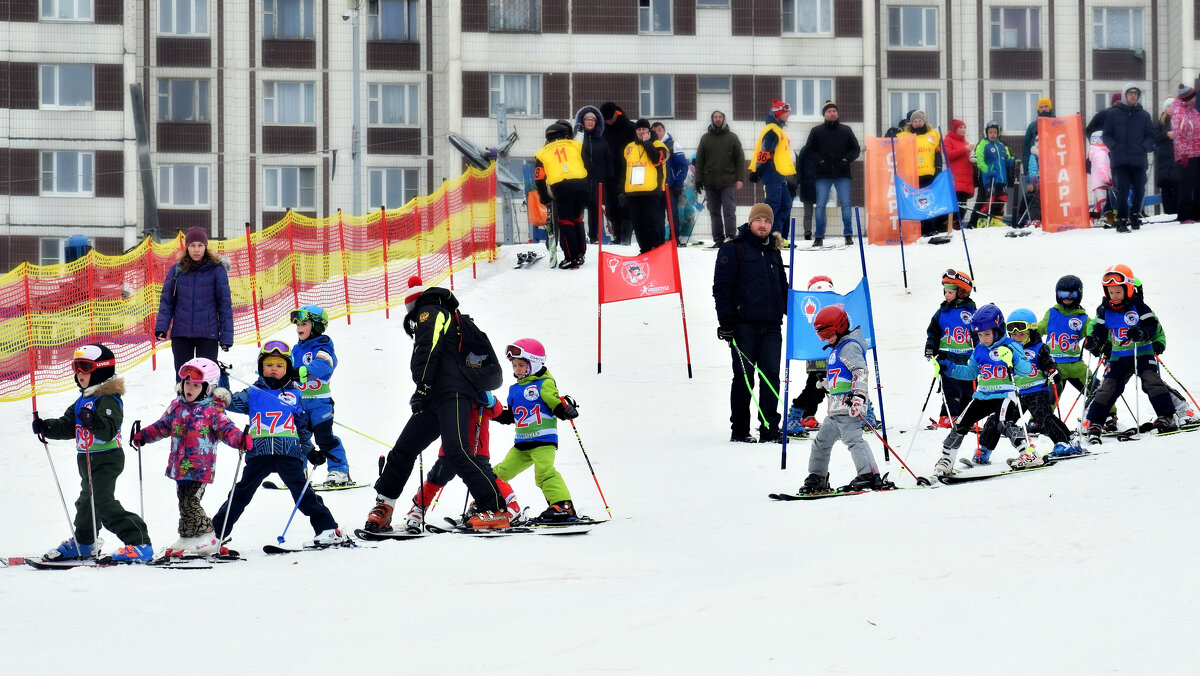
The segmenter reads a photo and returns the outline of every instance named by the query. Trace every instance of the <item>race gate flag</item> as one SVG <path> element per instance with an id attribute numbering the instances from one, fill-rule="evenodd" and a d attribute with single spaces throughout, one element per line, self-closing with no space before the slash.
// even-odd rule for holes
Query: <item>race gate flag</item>
<path id="1" fill-rule="evenodd" d="M 841 306 L 847 313 L 851 329 L 859 328 L 867 349 L 873 348 L 874 342 L 868 311 L 867 281 L 865 276 L 856 288 L 845 295 L 832 292 L 812 292 L 792 289 L 788 297 L 787 358 L 793 360 L 818 360 L 828 358 L 829 352 L 825 342 L 819 339 L 813 326 L 813 321 L 818 311 L 829 305 Z"/>
<path id="2" fill-rule="evenodd" d="M 1038 137 L 1040 188 L 1040 197 L 1043 231 L 1051 232 L 1090 227 L 1088 180 L 1085 168 L 1085 160 L 1088 150 L 1084 140 L 1080 114 L 1061 117 L 1038 117 Z"/>
<path id="3" fill-rule="evenodd" d="M 923 220 L 958 212 L 958 206 L 954 188 L 952 171 L 942 171 L 929 186 L 922 188 L 912 186 L 896 175 L 895 184 L 898 214 L 901 219 L 910 219 Z"/>
<path id="4" fill-rule="evenodd" d="M 903 243 L 911 243 L 921 238 L 920 220 L 899 220 L 895 175 L 897 175 L 910 185 L 916 185 L 918 181 L 915 142 L 912 136 L 904 136 L 895 139 L 872 137 L 866 138 L 865 182 L 868 240 L 871 244 L 901 244 L 901 228 L 903 228 Z"/>
<path id="5" fill-rule="evenodd" d="M 679 292 L 678 276 L 674 240 L 644 254 L 636 256 L 623 256 L 602 250 L 600 258 L 599 303 L 609 303 Z"/>

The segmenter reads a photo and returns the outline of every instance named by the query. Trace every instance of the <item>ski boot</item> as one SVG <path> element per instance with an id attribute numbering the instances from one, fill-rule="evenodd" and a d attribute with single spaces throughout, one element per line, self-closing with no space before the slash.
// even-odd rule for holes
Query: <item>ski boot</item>
<path id="1" fill-rule="evenodd" d="M 45 561 L 59 561 L 97 558 L 104 542 L 100 537 L 92 544 L 80 544 L 74 538 L 64 541 L 55 549 L 49 551 L 41 558 Z"/>
<path id="2" fill-rule="evenodd" d="M 394 500 L 390 500 L 382 496 L 377 496 L 375 507 L 371 510 L 364 526 L 363 530 L 374 533 L 383 532 L 388 532 L 392 531 L 391 522 L 394 506 Z"/>
<path id="3" fill-rule="evenodd" d="M 558 524 L 579 521 L 579 517 L 574 508 L 571 500 L 563 500 L 549 505 L 548 508 L 531 521 L 535 523 L 551 523 Z"/>
<path id="4" fill-rule="evenodd" d="M 761 430 L 760 433 L 758 443 L 782 443 L 783 439 L 783 433 L 777 428 L 766 430 Z"/>
<path id="5" fill-rule="evenodd" d="M 152 560 L 154 556 L 153 549 L 150 543 L 134 545 L 127 544 L 109 557 L 108 558 L 115 563 L 144 563 Z"/>
<path id="6" fill-rule="evenodd" d="M 340 529 L 336 528 L 323 531 L 317 534 L 313 540 L 305 542 L 303 546 L 307 548 L 323 548 L 339 546 L 347 546 L 353 544 L 353 539 L 348 536 L 344 535 Z"/>
<path id="7" fill-rule="evenodd" d="M 1076 443 L 1059 442 L 1061 443 L 1056 444 L 1050 455 L 1057 458 L 1070 456 L 1080 454 L 1083 452 L 1080 446 Z"/>
<path id="8" fill-rule="evenodd" d="M 796 436 L 805 430 L 803 423 L 803 412 L 795 407 L 789 407 L 787 414 L 786 431 L 789 436 Z"/>
<path id="9" fill-rule="evenodd" d="M 972 458 L 973 465 L 990 465 L 990 456 L 994 450 L 981 447 L 976 450 Z"/>
<path id="10" fill-rule="evenodd" d="M 810 473 L 802 486 L 797 492 L 803 495 L 811 495 L 834 492 L 828 482 L 828 474 L 823 475 L 815 473 Z"/>
<path id="11" fill-rule="evenodd" d="M 895 488 L 895 484 L 882 477 L 876 472 L 865 473 L 858 475 L 845 486 L 838 488 L 839 492 L 849 492 L 867 490 L 887 490 Z"/>
<path id="12" fill-rule="evenodd" d="M 1152 424 L 1153 428 L 1159 434 L 1179 431 L 1179 426 L 1176 421 L 1174 415 L 1169 415 L 1167 416 L 1161 416 L 1154 420 Z"/>
<path id="13" fill-rule="evenodd" d="M 1128 225 L 1127 219 L 1117 219 L 1115 225 L 1117 233 L 1129 233 L 1130 229 Z"/>
<path id="14" fill-rule="evenodd" d="M 1030 446 L 1020 451 L 1019 457 L 1007 459 L 1007 464 L 1014 470 L 1031 468 L 1041 466 L 1045 464 L 1044 459 L 1035 452 L 1031 452 Z"/>
<path id="15" fill-rule="evenodd" d="M 743 433 L 733 432 L 729 441 L 734 442 L 752 444 L 758 443 L 758 440 L 747 432 Z"/>
<path id="16" fill-rule="evenodd" d="M 511 522 L 509 517 L 507 511 L 496 512 L 490 511 L 483 511 L 472 514 L 463 524 L 463 526 L 469 528 L 477 530 L 506 529 L 511 527 Z"/>
<path id="17" fill-rule="evenodd" d="M 180 537 L 180 538 L 164 550 L 163 557 L 182 557 L 187 550 L 190 542 L 193 538 Z"/>
<path id="18" fill-rule="evenodd" d="M 935 463 L 933 473 L 937 476 L 948 476 L 953 474 L 953 457 L 947 453 L 943 453 L 942 457 Z"/>
<path id="19" fill-rule="evenodd" d="M 407 532 L 416 534 L 421 532 L 422 526 L 424 519 L 425 509 L 420 505 L 414 504 L 405 517 L 405 528 Z"/>
<path id="20" fill-rule="evenodd" d="M 351 483 L 351 479 L 347 473 L 339 471 L 329 471 L 323 485 L 329 487 L 343 486 Z"/>
<path id="21" fill-rule="evenodd" d="M 1116 413 L 1111 413 L 1104 422 L 1102 428 L 1102 433 L 1116 433 L 1120 431 L 1118 424 Z"/>

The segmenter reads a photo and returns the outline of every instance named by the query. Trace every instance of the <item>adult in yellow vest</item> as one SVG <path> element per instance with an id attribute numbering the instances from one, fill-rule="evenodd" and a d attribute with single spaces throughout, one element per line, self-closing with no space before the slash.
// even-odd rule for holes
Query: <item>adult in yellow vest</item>
<path id="1" fill-rule="evenodd" d="M 624 191 L 640 252 L 646 253 L 665 242 L 663 219 L 665 215 L 661 200 L 665 183 L 664 165 L 669 156 L 669 149 L 660 141 L 652 139 L 651 126 L 648 120 L 642 118 L 637 121 L 635 127 L 635 140 L 624 147 L 623 156 L 626 169 L 625 174 Z"/>
<path id="2" fill-rule="evenodd" d="M 762 182 L 765 193 L 764 204 L 770 207 L 773 213 L 772 232 L 779 232 L 786 238 L 790 237 L 790 215 L 797 175 L 793 153 L 790 148 L 790 140 L 784 128 L 790 115 L 790 104 L 775 99 L 765 120 L 765 124 L 756 141 L 749 167 L 751 182 Z"/>
<path id="3" fill-rule="evenodd" d="M 909 122 L 896 137 L 913 136 L 915 140 L 915 149 L 917 160 L 918 187 L 928 187 L 933 181 L 934 177 L 942 171 L 942 143 L 940 133 L 928 125 L 926 113 L 922 110 L 914 110 L 909 117 Z M 921 221 L 923 237 L 937 234 L 945 228 L 946 218 L 943 216 Z"/>
<path id="4" fill-rule="evenodd" d="M 573 139 L 573 132 L 569 123 L 562 119 L 548 126 L 545 133 L 547 142 L 535 155 L 534 177 L 539 196 L 544 204 L 552 206 L 554 226 L 557 230 L 565 259 L 558 267 L 562 269 L 576 268 L 583 264 L 586 247 L 582 216 L 589 200 L 590 186 L 582 154 L 582 143 Z"/>

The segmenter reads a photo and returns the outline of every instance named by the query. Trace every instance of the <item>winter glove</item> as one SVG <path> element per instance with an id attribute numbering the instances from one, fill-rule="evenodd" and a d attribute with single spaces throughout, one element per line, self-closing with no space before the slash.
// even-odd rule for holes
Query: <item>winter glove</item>
<path id="1" fill-rule="evenodd" d="M 160 331 L 155 333 L 155 338 L 159 341 L 163 341 L 167 340 L 167 333 L 164 331 Z"/>
<path id="2" fill-rule="evenodd" d="M 755 183 L 759 182 L 759 177 L 756 171 L 751 171 L 749 174 L 749 178 L 750 182 Z"/>
<path id="3" fill-rule="evenodd" d="M 578 412 L 576 402 L 569 396 L 564 396 L 560 404 L 554 409 L 554 413 L 559 419 L 570 420 L 578 417 Z"/>
<path id="4" fill-rule="evenodd" d="M 297 379 L 299 383 L 304 384 L 307 382 L 308 376 L 308 371 L 307 366 L 301 366 L 297 372 Z"/>
<path id="5" fill-rule="evenodd" d="M 938 355 L 939 351 L 936 347 L 926 346 L 924 353 L 924 357 L 928 359 L 928 358 L 932 358 Z"/>
<path id="6" fill-rule="evenodd" d="M 477 399 L 485 408 L 491 409 L 496 403 L 496 397 L 489 391 L 479 392 Z"/>
<path id="7" fill-rule="evenodd" d="M 220 347 L 222 351 L 227 352 L 231 349 L 231 345 L 229 344 L 222 344 Z"/>
<path id="8" fill-rule="evenodd" d="M 846 402 L 850 409 L 850 415 L 854 417 L 859 417 L 865 398 L 861 393 L 853 392 L 846 397 Z"/>
<path id="9" fill-rule="evenodd" d="M 319 449 L 313 448 L 312 450 L 308 451 L 306 455 L 309 463 L 315 466 L 320 466 L 326 462 L 326 454 Z"/>
<path id="10" fill-rule="evenodd" d="M 44 438 L 48 431 L 48 424 L 38 416 L 37 413 L 34 413 L 34 418 L 32 422 L 32 429 L 34 434 L 40 438 Z"/>
<path id="11" fill-rule="evenodd" d="M 511 409 L 505 408 L 500 414 L 493 419 L 496 423 L 505 425 L 514 424 L 515 419 Z"/>
<path id="12" fill-rule="evenodd" d="M 728 342 L 734 340 L 734 329 L 731 327 L 719 326 L 717 331 L 718 339 Z"/>
<path id="13" fill-rule="evenodd" d="M 86 429 L 90 431 L 94 430 L 98 423 L 98 418 L 92 408 L 81 408 L 77 414 L 81 425 Z"/>
<path id="14" fill-rule="evenodd" d="M 1158 355 L 1162 354 L 1165 350 L 1165 343 L 1155 341 L 1152 345 L 1154 354 Z"/>
<path id="15" fill-rule="evenodd" d="M 416 390 L 410 399 L 410 407 L 414 415 L 421 413 L 425 409 L 426 399 L 433 385 L 422 383 Z"/>
<path id="16" fill-rule="evenodd" d="M 1010 369 L 1012 368 L 1014 356 L 1012 350 L 1006 347 L 1001 347 L 996 349 L 996 356 Z"/>
<path id="17" fill-rule="evenodd" d="M 250 426 L 246 425 L 242 432 L 240 450 L 247 451 L 252 451 L 254 439 L 250 433 Z"/>
<path id="18" fill-rule="evenodd" d="M 1140 326 L 1132 326 L 1126 331 L 1127 339 L 1132 343 L 1137 343 L 1149 338 L 1145 329 Z"/>
<path id="19" fill-rule="evenodd" d="M 1090 334 L 1085 337 L 1082 344 L 1083 348 L 1094 355 L 1099 354 L 1100 340 L 1096 334 Z"/>
<path id="20" fill-rule="evenodd" d="M 141 448 L 145 443 L 144 433 L 140 430 L 133 433 L 130 438 L 130 445 L 136 449 Z"/>
<path id="21" fill-rule="evenodd" d="M 703 192 L 704 192 L 704 185 L 697 182 L 694 186 L 695 193 L 698 195 Z"/>

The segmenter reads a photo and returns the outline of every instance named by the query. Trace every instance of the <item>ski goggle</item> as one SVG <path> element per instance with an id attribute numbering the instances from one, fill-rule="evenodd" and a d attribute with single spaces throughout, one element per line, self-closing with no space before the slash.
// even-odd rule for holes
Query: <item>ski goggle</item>
<path id="1" fill-rule="evenodd" d="M 1075 290 L 1056 290 L 1056 297 L 1060 300 L 1077 300 L 1080 296 L 1080 292 Z"/>
<path id="2" fill-rule="evenodd" d="M 100 368 L 114 366 L 116 362 L 112 359 L 108 359 L 96 361 L 81 359 L 77 359 L 72 362 L 73 373 L 91 373 Z"/>
<path id="3" fill-rule="evenodd" d="M 314 314 L 305 309 L 297 309 L 290 312 L 290 320 L 292 324 L 297 324 L 306 321 L 320 321 L 323 319 L 318 315 Z"/>
<path id="4" fill-rule="evenodd" d="M 1103 278 L 1103 286 L 1113 286 L 1125 284 L 1133 284 L 1134 280 L 1123 273 L 1115 271 L 1110 272 L 1106 272 Z"/>
<path id="5" fill-rule="evenodd" d="M 272 355 L 284 357 L 290 361 L 291 357 L 291 349 L 289 345 L 283 341 L 273 340 L 264 344 L 260 351 L 260 357 Z"/>
<path id="6" fill-rule="evenodd" d="M 202 383 L 207 382 L 203 373 L 197 366 L 186 364 L 180 368 L 178 374 L 181 381 L 189 381 L 197 383 Z"/>
<path id="7" fill-rule="evenodd" d="M 972 280 L 958 271 L 953 269 L 947 269 L 943 276 L 943 286 L 954 286 L 955 288 L 959 288 L 958 286 L 946 281 L 948 280 L 957 280 L 963 282 L 970 288 L 974 288 Z"/>
<path id="8" fill-rule="evenodd" d="M 530 356 L 528 352 L 520 346 L 514 345 L 508 345 L 505 352 L 507 359 L 511 360 L 516 359 L 524 359 L 529 362 Z"/>
<path id="9" fill-rule="evenodd" d="M 1008 334 L 1017 333 L 1027 333 L 1036 325 L 1029 322 L 1021 320 L 1009 321 L 1006 326 Z"/>

